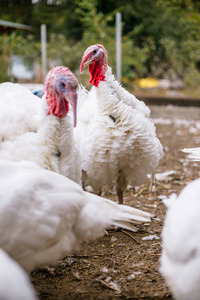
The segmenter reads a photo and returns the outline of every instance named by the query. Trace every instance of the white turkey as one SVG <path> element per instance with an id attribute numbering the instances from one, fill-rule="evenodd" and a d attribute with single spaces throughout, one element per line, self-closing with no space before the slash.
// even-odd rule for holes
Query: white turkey
<path id="1" fill-rule="evenodd" d="M 37 299 L 35 295 L 34 291 L 27 274 L 26 273 L 21 266 L 20 266 L 1 249 L 0 250 L 0 299 L 3 300 L 35 300 Z"/>
<path id="2" fill-rule="evenodd" d="M 149 116 L 150 112 L 149 108 L 141 101 L 124 89 L 115 79 L 107 62 L 107 54 L 105 48 L 101 45 L 93 45 L 86 49 L 81 62 L 80 71 L 89 64 L 90 82 L 93 86 L 89 92 L 86 92 L 86 99 L 79 112 L 77 126 L 75 129 L 75 135 L 81 152 L 82 160 L 82 178 L 83 182 L 91 186 L 97 194 L 103 186 L 115 181 L 119 203 L 123 203 L 123 194 L 129 182 L 134 186 L 141 185 L 146 179 L 148 174 L 153 174 L 160 160 L 163 156 L 163 149 L 161 144 L 156 136 L 155 127 Z"/>
<path id="3" fill-rule="evenodd" d="M 104 230 L 112 226 L 118 226 L 135 232 L 135 229 L 131 224 L 139 224 L 143 222 L 148 222 L 152 216 L 148 213 L 131 207 L 116 204 L 115 202 L 105 199 L 93 194 L 83 191 L 80 185 L 58 173 L 43 169 L 29 161 L 14 162 L 6 161 L 0 161 L 0 246 L 28 272 L 32 271 L 36 268 L 51 264 L 55 264 L 58 260 L 77 248 L 82 241 L 86 241 L 91 238 L 95 238 L 104 234 Z"/>
<path id="4" fill-rule="evenodd" d="M 63 174 L 76 182 L 81 183 L 81 167 L 80 152 L 74 139 L 73 127 L 70 116 L 68 115 L 69 103 L 72 105 L 74 116 L 74 125 L 76 125 L 76 113 L 77 91 L 78 83 L 76 78 L 68 68 L 59 66 L 54 68 L 47 74 L 45 82 L 46 91 L 42 99 L 32 94 L 30 90 L 18 84 L 8 83 L 9 82 L 0 84 L 0 121 L 1 125 L 0 136 L 0 159 L 7 159 L 15 161 L 25 160 L 29 160 L 33 161 L 42 167 Z"/>
<path id="5" fill-rule="evenodd" d="M 186 156 L 189 156 L 187 157 L 193 161 L 200 161 L 200 148 L 198 147 L 194 147 L 196 148 L 185 148 L 181 150 L 183 152 L 189 154 Z"/>
<path id="6" fill-rule="evenodd" d="M 200 300 L 200 222 L 200 179 L 197 179 L 186 186 L 177 197 L 174 193 L 167 201 L 168 208 L 162 232 L 162 236 L 163 240 L 161 262 L 160 270 L 166 281 L 166 282 L 174 296 L 178 300 Z"/>

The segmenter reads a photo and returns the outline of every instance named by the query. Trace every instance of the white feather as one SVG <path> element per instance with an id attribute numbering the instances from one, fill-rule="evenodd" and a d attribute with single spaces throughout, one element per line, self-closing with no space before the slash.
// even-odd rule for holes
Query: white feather
<path id="1" fill-rule="evenodd" d="M 200 179 L 197 179 L 186 186 L 177 197 L 173 194 L 172 198 L 168 203 L 168 208 L 162 232 L 162 236 L 163 240 L 161 262 L 160 270 L 173 294 L 176 299 L 183 300 L 189 299 L 194 300 L 200 299 L 200 219 L 199 217 L 200 213 Z"/>
<path id="2" fill-rule="evenodd" d="M 149 118 L 150 110 L 144 103 L 128 92 L 115 80 L 109 67 L 105 74 L 105 81 L 100 81 L 98 87 L 93 86 L 87 97 L 79 115 L 77 126 L 75 129 L 75 134 L 81 153 L 82 159 L 83 181 L 97 190 L 110 183 L 115 179 L 119 188 L 124 191 L 129 181 L 134 186 L 140 185 L 146 180 L 147 174 L 152 174 L 158 165 L 160 160 L 163 156 L 163 149 L 161 144 L 156 136 L 156 132 L 154 124 Z M 81 103 L 81 95 L 79 100 Z"/>
<path id="3" fill-rule="evenodd" d="M 104 230 L 114 225 L 134 231 L 135 230 L 131 223 L 136 224 L 149 221 L 152 216 L 148 213 L 134 208 L 122 205 L 118 205 L 112 201 L 100 197 L 83 191 L 80 185 L 57 173 L 43 169 L 31 162 L 27 161 L 16 162 L 4 161 L 0 161 L 0 247 L 3 249 L 25 269 L 29 272 L 38 267 L 53 264 L 79 246 L 82 241 L 86 241 L 91 238 L 95 238 L 104 234 Z"/>
<path id="4" fill-rule="evenodd" d="M 0 250 L 0 299 L 3 300 L 36 300 L 36 297 L 32 286 L 31 285 L 30 280 L 24 270 L 12 259 L 1 249 Z"/>
<path id="5" fill-rule="evenodd" d="M 198 147 L 194 147 L 196 148 L 185 148 L 181 150 L 183 152 L 188 154 L 188 158 L 192 160 L 193 161 L 200 161 L 200 148 Z"/>
<path id="6" fill-rule="evenodd" d="M 42 100 L 36 96 L 28 89 L 18 84 L 4 83 L 0 85 L 0 118 L 1 125 L 0 136 L 0 159 L 7 159 L 15 161 L 19 161 L 24 159 L 32 161 L 44 168 L 49 169 L 67 176 L 76 182 L 80 183 L 81 173 L 80 163 L 81 164 L 80 152 L 74 139 L 72 123 L 68 115 L 62 118 L 59 118 L 54 115 L 46 115 L 46 95 L 43 96 Z"/>

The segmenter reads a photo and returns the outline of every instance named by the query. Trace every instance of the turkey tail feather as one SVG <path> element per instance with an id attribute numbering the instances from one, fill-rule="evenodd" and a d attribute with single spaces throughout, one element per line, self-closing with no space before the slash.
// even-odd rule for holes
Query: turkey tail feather
<path id="1" fill-rule="evenodd" d="M 188 156 L 187 154 L 188 158 L 194 161 L 200 161 L 200 147 L 195 147 L 197 148 L 185 148 L 181 150 L 183 152 L 188 154 Z"/>
<path id="2" fill-rule="evenodd" d="M 146 222 L 150 222 L 153 215 L 149 213 L 129 206 L 123 205 L 118 204 L 112 201 L 98 196 L 90 193 L 87 193 L 87 197 L 91 202 L 95 202 L 95 204 L 98 210 L 97 216 L 98 218 L 98 213 L 104 216 L 109 226 L 114 226 L 112 225 L 117 226 L 134 232 L 136 229 L 133 225 L 140 224 Z"/>

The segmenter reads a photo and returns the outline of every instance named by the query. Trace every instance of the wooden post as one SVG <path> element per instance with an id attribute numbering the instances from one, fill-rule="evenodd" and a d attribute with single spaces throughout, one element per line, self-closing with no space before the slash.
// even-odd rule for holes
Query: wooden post
<path id="1" fill-rule="evenodd" d="M 47 41 L 46 34 L 46 26 L 47 25 L 43 24 L 41 26 L 41 46 L 42 62 L 42 77 L 43 83 L 44 83 L 47 71 L 47 61 L 46 44 L 46 39 Z"/>
<path id="2" fill-rule="evenodd" d="M 119 13 L 116 13 L 116 76 L 118 81 L 121 82 L 121 13 L 117 12 Z"/>

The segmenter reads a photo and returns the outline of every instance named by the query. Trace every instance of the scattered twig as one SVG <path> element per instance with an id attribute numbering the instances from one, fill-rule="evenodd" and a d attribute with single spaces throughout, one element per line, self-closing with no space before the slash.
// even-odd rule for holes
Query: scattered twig
<path id="1" fill-rule="evenodd" d="M 127 255 L 124 260 L 125 261 L 131 256 L 129 255 Z"/>
<path id="2" fill-rule="evenodd" d="M 140 242 L 129 233 L 122 229 L 121 228 L 121 232 L 122 232 L 132 238 L 136 243 L 140 245 L 142 243 Z"/>
<path id="3" fill-rule="evenodd" d="M 154 246 L 159 245 L 161 248 L 161 242 L 156 242 L 158 243 L 151 244 L 151 246 Z"/>
<path id="4" fill-rule="evenodd" d="M 148 252 L 144 253 L 144 255 L 148 255 L 161 256 L 160 252 L 159 254 L 151 253 L 146 253 Z"/>
<path id="5" fill-rule="evenodd" d="M 148 193 L 149 192 L 147 187 L 145 186 L 141 188 L 140 188 L 138 192 L 134 194 L 136 195 L 133 196 L 137 197 L 143 193 L 145 192 Z"/>
<path id="6" fill-rule="evenodd" d="M 109 258 L 104 257 L 106 258 L 103 259 L 110 261 L 113 265 L 114 267 L 115 265 L 115 261 L 113 259 Z"/>
<path id="7" fill-rule="evenodd" d="M 77 254 L 69 256 L 68 257 L 80 258 L 95 257 L 102 256 L 111 255 L 114 253 L 112 252 L 108 253 L 104 253 L 98 254 L 94 254 L 80 255 Z"/>

